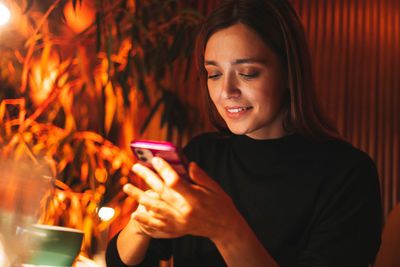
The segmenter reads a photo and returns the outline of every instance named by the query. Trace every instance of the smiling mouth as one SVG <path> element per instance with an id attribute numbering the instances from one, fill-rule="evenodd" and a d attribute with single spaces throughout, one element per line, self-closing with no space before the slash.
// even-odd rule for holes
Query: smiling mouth
<path id="1" fill-rule="evenodd" d="M 253 108 L 251 107 L 241 107 L 239 108 L 226 108 L 227 111 L 231 113 L 239 113 L 239 112 L 247 110 Z"/>

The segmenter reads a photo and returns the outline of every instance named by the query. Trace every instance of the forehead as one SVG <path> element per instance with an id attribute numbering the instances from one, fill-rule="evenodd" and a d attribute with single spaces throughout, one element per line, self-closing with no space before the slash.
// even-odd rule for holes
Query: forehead
<path id="1" fill-rule="evenodd" d="M 207 42 L 205 50 L 205 60 L 227 59 L 244 58 L 253 58 L 266 59 L 274 54 L 270 48 L 255 31 L 241 23 L 239 23 L 229 27 L 218 31 L 211 35 Z"/>

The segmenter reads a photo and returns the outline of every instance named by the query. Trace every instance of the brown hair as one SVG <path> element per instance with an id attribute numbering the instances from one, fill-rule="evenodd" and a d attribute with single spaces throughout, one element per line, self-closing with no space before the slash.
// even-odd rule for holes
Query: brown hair
<path id="1" fill-rule="evenodd" d="M 287 0 L 226 0 L 210 14 L 201 29 L 197 39 L 196 48 L 196 57 L 201 83 L 205 93 L 207 107 L 211 121 L 217 129 L 226 131 L 227 127 L 218 113 L 210 98 L 207 87 L 207 75 L 204 65 L 204 53 L 207 42 L 211 35 L 220 30 L 236 24 L 241 23 L 254 30 L 279 57 L 287 73 L 289 87 L 286 98 L 287 109 L 283 124 L 284 128 L 289 132 L 296 132 L 306 137 L 319 140 L 338 136 L 336 129 L 322 115 L 316 101 L 311 66 L 311 62 L 304 30 L 300 20 L 292 7 Z"/>

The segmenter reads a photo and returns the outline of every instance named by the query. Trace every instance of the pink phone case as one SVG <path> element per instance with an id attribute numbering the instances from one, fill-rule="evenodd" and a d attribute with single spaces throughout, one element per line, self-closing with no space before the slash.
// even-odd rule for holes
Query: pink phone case
<path id="1" fill-rule="evenodd" d="M 130 147 L 140 163 L 152 169 L 153 169 L 151 162 L 152 158 L 156 156 L 162 158 L 170 164 L 174 169 L 180 177 L 190 180 L 187 171 L 188 163 L 183 153 L 182 149 L 169 142 L 163 142 L 142 140 L 139 140 L 130 142 Z"/>

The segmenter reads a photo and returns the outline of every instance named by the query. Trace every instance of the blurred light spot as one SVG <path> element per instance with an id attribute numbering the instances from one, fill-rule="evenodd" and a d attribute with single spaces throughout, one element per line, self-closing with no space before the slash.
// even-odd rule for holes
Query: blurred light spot
<path id="1" fill-rule="evenodd" d="M 10 12 L 8 8 L 4 5 L 1 2 L 0 5 L 0 26 L 5 24 L 9 21 L 10 17 Z"/>
<path id="2" fill-rule="evenodd" d="M 101 220 L 106 221 L 110 220 L 114 215 L 115 212 L 113 208 L 107 207 L 103 207 L 99 210 L 98 214 L 101 219 Z"/>

